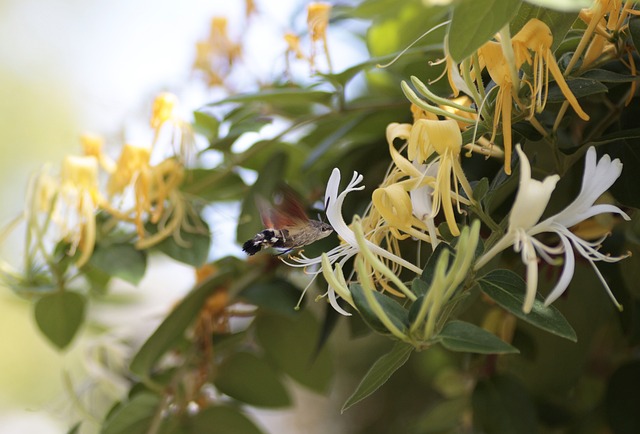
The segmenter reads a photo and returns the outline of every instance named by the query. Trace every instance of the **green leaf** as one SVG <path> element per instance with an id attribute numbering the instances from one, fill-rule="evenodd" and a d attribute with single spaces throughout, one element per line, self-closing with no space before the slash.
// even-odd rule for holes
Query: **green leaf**
<path id="1" fill-rule="evenodd" d="M 340 411 L 343 413 L 352 406 L 371 395 L 377 390 L 401 367 L 407 362 L 414 349 L 412 346 L 402 342 L 396 342 L 390 352 L 384 355 L 374 363 L 370 369 L 366 374 L 354 392 L 347 400 Z"/>
<path id="2" fill-rule="evenodd" d="M 63 349 L 67 347 L 73 339 L 84 320 L 86 301 L 82 295 L 75 292 L 63 291 L 43 296 L 37 301 L 34 308 L 35 319 L 38 327 L 51 343 L 52 343 L 59 349 Z"/>
<path id="3" fill-rule="evenodd" d="M 362 317 L 369 326 L 376 331 L 383 334 L 391 334 L 387 328 L 380 320 L 370 305 L 364 294 L 363 288 L 358 284 L 351 284 L 350 289 L 355 305 Z M 373 291 L 374 296 L 394 325 L 402 331 L 408 327 L 408 311 L 397 302 L 389 297 L 377 291 Z"/>
<path id="4" fill-rule="evenodd" d="M 146 266 L 146 253 L 136 249 L 133 245 L 125 243 L 116 243 L 112 244 L 97 244 L 95 249 L 88 263 L 95 268 L 104 272 L 113 277 L 117 277 L 134 285 L 137 285 L 145 274 Z"/>
<path id="5" fill-rule="evenodd" d="M 248 188 L 240 176 L 234 172 L 229 170 L 218 168 L 213 169 L 196 169 L 188 170 L 185 175 L 185 180 L 181 186 L 181 190 L 188 194 L 195 195 L 207 202 L 216 202 L 233 201 L 242 199 L 247 192 Z"/>
<path id="6" fill-rule="evenodd" d="M 426 264 L 420 277 L 420 279 L 430 286 L 433 279 L 437 263 L 440 257 L 446 249 L 449 253 L 448 262 L 450 265 L 455 257 L 455 252 L 447 243 L 443 242 L 438 244 L 438 245 L 429 258 Z"/>
<path id="7" fill-rule="evenodd" d="M 486 433 L 497 434 L 533 434 L 538 432 L 538 424 L 534 404 L 527 392 L 519 383 L 509 377 L 497 376 L 489 379 L 480 380 L 473 391 L 472 402 L 474 421 L 474 426 Z"/>
<path id="8" fill-rule="evenodd" d="M 481 328 L 470 323 L 456 320 L 447 323 L 436 337 L 444 347 L 452 351 L 477 353 L 482 354 L 494 354 L 517 353 L 519 352 L 516 348 L 508 344 L 489 332 Z"/>
<path id="9" fill-rule="evenodd" d="M 213 142 L 218 138 L 219 132 L 220 120 L 213 115 L 202 111 L 194 111 L 194 130 L 199 133 L 203 135 L 207 138 L 209 142 Z"/>
<path id="10" fill-rule="evenodd" d="M 621 143 L 614 143 L 612 142 L 621 142 L 625 139 L 635 139 L 640 138 L 640 128 L 633 128 L 631 129 L 627 129 L 614 132 L 615 133 L 606 134 L 598 138 L 597 140 L 589 142 L 584 146 L 589 145 L 597 146 L 612 143 L 613 146 L 605 148 L 607 153 L 611 154 L 616 152 L 616 149 L 625 146 Z M 626 158 L 624 161 L 627 162 Z M 633 152 L 630 154 L 633 155 Z"/>
<path id="11" fill-rule="evenodd" d="M 305 311 L 294 317 L 286 317 L 270 314 L 260 315 L 255 321 L 257 339 L 265 350 L 269 359 L 281 370 L 299 383 L 315 391 L 324 392 L 328 386 L 332 376 L 332 364 L 330 354 L 326 346 L 319 352 L 317 352 L 316 344 L 320 330 L 317 322 L 309 312 Z"/>
<path id="12" fill-rule="evenodd" d="M 176 260 L 185 264 L 195 267 L 200 267 L 207 261 L 211 242 L 211 234 L 207 223 L 197 215 L 197 221 L 193 221 L 194 216 L 189 218 L 189 229 L 182 229 L 179 234 L 179 240 L 174 236 L 170 236 L 153 246 L 153 250 L 159 251 Z M 146 228 L 152 234 L 157 233 L 157 227 L 147 224 Z"/>
<path id="13" fill-rule="evenodd" d="M 552 51 L 554 52 L 560 45 L 576 20 L 578 16 L 577 11 L 567 12 L 556 11 L 549 9 L 532 5 L 528 3 L 523 3 L 520 8 L 516 17 L 512 20 L 510 25 L 511 29 L 511 34 L 514 35 L 530 20 L 534 18 L 538 19 L 545 23 L 550 29 L 553 36 Z"/>
<path id="14" fill-rule="evenodd" d="M 156 414 L 158 406 L 160 405 L 160 399 L 157 395 L 149 393 L 141 393 L 136 395 L 129 401 L 121 404 L 108 418 L 101 430 L 101 434 L 120 434 L 143 433 L 147 432 Z"/>
<path id="15" fill-rule="evenodd" d="M 231 275 L 230 271 L 221 270 L 213 277 L 203 282 L 191 291 L 173 310 L 142 346 L 131 362 L 130 369 L 134 374 L 144 377 L 148 376 L 158 359 L 180 339 L 189 325 L 194 321 L 206 300 L 216 289 L 227 281 Z"/>
<path id="16" fill-rule="evenodd" d="M 482 201 L 486 195 L 489 191 L 489 183 L 488 178 L 484 177 L 479 181 L 472 186 L 473 190 L 472 195 L 473 193 L 473 198 L 477 201 Z"/>
<path id="17" fill-rule="evenodd" d="M 263 89 L 256 93 L 251 93 L 235 95 L 228 97 L 216 102 L 208 104 L 208 106 L 214 106 L 229 103 L 240 103 L 244 104 L 253 103 L 265 103 L 272 104 L 276 106 L 299 105 L 308 105 L 315 103 L 329 106 L 333 96 L 332 92 L 313 90 L 302 88 L 277 88 L 275 89 Z"/>
<path id="18" fill-rule="evenodd" d="M 452 20 L 448 31 L 449 39 L 449 52 L 455 62 L 460 62 L 472 54 L 486 42 L 516 15 L 521 4 L 521 0 L 461 0 L 454 5 Z"/>
<path id="19" fill-rule="evenodd" d="M 516 274 L 509 270 L 500 269 L 489 272 L 478 281 L 481 291 L 503 308 L 519 318 L 541 329 L 563 338 L 576 342 L 577 338 L 575 331 L 560 312 L 554 306 L 545 306 L 541 298 L 537 297 L 534 303 L 532 310 L 529 314 L 525 314 L 522 309 L 526 292 L 526 283 Z"/>
<path id="20" fill-rule="evenodd" d="M 553 9 L 561 11 L 579 11 L 584 8 L 588 8 L 592 4 L 592 0 L 525 0 L 526 2 L 545 8 Z"/>
<path id="21" fill-rule="evenodd" d="M 579 77 L 579 78 L 567 79 L 566 82 L 574 96 L 578 99 L 587 96 L 608 92 L 608 87 L 597 80 Z M 547 102 L 552 103 L 558 103 L 566 101 L 566 98 L 558 86 L 555 82 L 551 84 L 550 82 Z"/>
<path id="22" fill-rule="evenodd" d="M 238 296 L 242 300 L 266 310 L 288 316 L 296 315 L 300 312 L 295 309 L 301 294 L 300 290 L 286 279 L 276 278 L 270 281 L 261 281 L 253 283 L 243 290 Z"/>
<path id="23" fill-rule="evenodd" d="M 82 425 L 82 422 L 79 422 L 77 423 L 67 431 L 67 434 L 78 434 L 80 433 L 80 429 Z"/>
<path id="24" fill-rule="evenodd" d="M 288 392 L 282 384 L 277 374 L 267 362 L 253 354 L 244 352 L 238 352 L 227 358 L 218 368 L 214 381 L 216 388 L 226 394 L 239 401 L 253 406 L 275 408 L 289 406 L 291 402 Z"/>
<path id="25" fill-rule="evenodd" d="M 631 18 L 628 23 L 630 35 L 633 43 L 636 49 L 636 51 L 640 49 L 640 18 Z"/>
<path id="26" fill-rule="evenodd" d="M 189 419 L 188 426 L 188 434 L 262 434 L 263 432 L 245 415 L 237 409 L 229 406 L 217 405 L 216 406 L 208 407 L 198 413 Z"/>
<path id="27" fill-rule="evenodd" d="M 415 278 L 412 282 L 411 287 L 411 291 L 419 297 L 424 296 L 427 292 L 429 288 L 429 286 L 425 281 L 420 278 Z"/>
<path id="28" fill-rule="evenodd" d="M 595 80 L 604 83 L 628 83 L 633 81 L 640 80 L 640 76 L 636 75 L 621 74 L 619 73 L 603 69 L 590 69 L 581 75 L 581 78 L 585 78 Z"/>

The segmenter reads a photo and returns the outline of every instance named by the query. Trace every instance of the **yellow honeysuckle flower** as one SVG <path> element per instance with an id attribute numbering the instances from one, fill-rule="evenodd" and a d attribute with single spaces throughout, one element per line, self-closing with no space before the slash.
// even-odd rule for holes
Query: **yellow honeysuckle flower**
<path id="1" fill-rule="evenodd" d="M 178 100 L 174 94 L 167 92 L 163 92 L 156 97 L 153 103 L 150 124 L 153 129 L 157 130 L 167 121 L 174 119 L 174 110 L 177 104 Z"/>
<path id="2" fill-rule="evenodd" d="M 154 131 L 154 138 L 152 144 L 152 149 L 160 142 L 168 143 L 173 146 L 174 155 L 179 156 L 182 162 L 189 161 L 190 157 L 193 153 L 195 142 L 193 131 L 190 123 L 182 119 L 178 114 L 178 99 L 174 94 L 167 92 L 163 92 L 156 97 L 153 104 L 150 124 Z"/>
<path id="3" fill-rule="evenodd" d="M 447 105 L 443 104 L 439 107 L 447 112 L 464 118 L 470 121 L 475 122 L 478 118 L 478 114 L 467 111 L 462 110 L 458 108 L 453 105 Z M 465 107 L 470 108 L 474 101 L 466 95 L 462 95 L 452 100 L 455 105 L 459 105 Z M 461 131 L 465 131 L 469 127 L 469 123 L 456 120 L 457 124 Z"/>
<path id="4" fill-rule="evenodd" d="M 100 136 L 88 133 L 83 133 L 80 137 L 81 144 L 83 148 L 83 154 L 86 156 L 92 156 L 96 158 L 100 164 L 100 165 L 106 172 L 111 173 L 115 170 L 115 164 L 103 151 L 104 139 Z"/>
<path id="5" fill-rule="evenodd" d="M 109 195 L 123 194 L 131 187 L 136 205 L 132 211 L 119 212 L 113 209 L 107 210 L 121 220 L 134 222 L 140 240 L 135 245 L 139 248 L 146 248 L 162 240 L 170 234 L 176 234 L 186 214 L 186 209 L 178 189 L 184 177 L 184 168 L 174 159 L 168 159 L 155 166 L 150 165 L 151 148 L 147 146 L 139 146 L 128 144 L 124 146 L 115 171 L 110 177 L 107 187 Z M 145 236 L 143 216 L 148 214 L 150 222 L 155 223 L 164 221 L 162 230 L 149 237 Z M 170 206 L 166 207 L 167 200 Z"/>
<path id="6" fill-rule="evenodd" d="M 472 198 L 472 190 L 460 164 L 460 155 L 462 147 L 462 137 L 457 122 L 453 120 L 446 120 L 442 121 L 428 121 L 427 132 L 432 147 L 438 154 L 439 167 L 433 193 L 433 214 L 437 215 L 441 206 L 442 206 L 449 229 L 454 237 L 460 234 L 452 209 L 451 184 L 455 193 L 458 212 L 462 212 L 459 205 L 461 200 L 458 189 L 458 183 L 462 186 L 468 198 Z"/>
<path id="7" fill-rule="evenodd" d="M 425 110 L 413 103 L 411 103 L 410 109 L 411 111 L 414 123 L 418 120 L 423 119 L 437 120 L 438 116 L 435 114 Z"/>
<path id="8" fill-rule="evenodd" d="M 534 18 L 527 22 L 522 28 L 512 39 L 512 43 L 516 58 L 516 63 L 518 67 L 524 63 L 531 64 L 533 72 L 533 85 L 532 98 L 535 102 L 532 106 L 532 113 L 534 107 L 539 112 L 544 109 L 548 92 L 549 72 L 552 75 L 568 102 L 582 120 L 589 120 L 589 116 L 585 113 L 569 88 L 556 62 L 551 49 L 553 41 L 553 36 L 548 26 L 543 22 Z M 544 98 L 542 95 L 544 89 Z"/>
<path id="9" fill-rule="evenodd" d="M 146 145 L 125 144 L 118 159 L 115 172 L 110 177 L 107 187 L 107 191 L 110 196 L 118 193 L 122 193 L 126 187 L 136 180 L 136 178 L 150 167 L 151 147 Z"/>
<path id="10" fill-rule="evenodd" d="M 502 120 L 503 146 L 505 151 L 504 166 L 505 173 L 511 174 L 512 139 L 511 124 L 511 119 L 513 99 L 513 84 L 508 64 L 503 54 L 500 43 L 491 41 L 484 44 L 478 51 L 479 58 L 481 66 L 486 68 L 498 88 L 495 100 L 495 110 L 493 118 L 493 131 L 490 141 L 494 142 L 500 120 Z"/>
<path id="11" fill-rule="evenodd" d="M 325 56 L 329 70 L 330 72 L 332 70 L 332 66 L 328 48 L 327 37 L 326 33 L 328 26 L 332 7 L 329 3 L 319 2 L 312 2 L 307 7 L 307 23 L 311 40 L 311 51 L 310 60 L 312 68 L 315 57 L 315 45 L 318 41 L 322 42 Z"/>
<path id="12" fill-rule="evenodd" d="M 77 248 L 81 253 L 76 262 L 77 267 L 82 267 L 90 258 L 94 248 L 96 237 L 96 230 L 95 215 L 98 205 L 101 201 L 98 185 L 98 160 L 92 156 L 66 156 L 63 161 L 61 173 L 59 197 L 60 204 L 63 209 L 59 210 L 62 214 L 59 225 L 63 226 L 63 237 L 68 238 L 71 245 L 69 253 L 74 254 Z"/>
<path id="13" fill-rule="evenodd" d="M 293 53 L 297 59 L 305 59 L 306 57 L 302 51 L 300 44 L 300 38 L 296 35 L 288 31 L 283 37 L 287 45 L 287 53 Z"/>

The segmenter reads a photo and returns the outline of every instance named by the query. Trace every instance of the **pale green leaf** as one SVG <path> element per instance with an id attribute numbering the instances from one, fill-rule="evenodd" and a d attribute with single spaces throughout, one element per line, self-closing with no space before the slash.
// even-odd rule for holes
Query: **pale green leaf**
<path id="1" fill-rule="evenodd" d="M 451 23 L 449 29 L 449 52 L 454 61 L 460 62 L 472 54 L 486 42 L 490 40 L 494 35 L 516 15 L 522 0 L 461 0 L 455 4 Z"/>

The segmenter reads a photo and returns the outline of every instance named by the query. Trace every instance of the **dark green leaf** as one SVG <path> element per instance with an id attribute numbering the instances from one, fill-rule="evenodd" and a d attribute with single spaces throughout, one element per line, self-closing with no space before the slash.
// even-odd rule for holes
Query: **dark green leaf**
<path id="1" fill-rule="evenodd" d="M 489 180 L 485 177 L 478 181 L 472 186 L 473 190 L 473 198 L 477 201 L 482 201 L 488 192 L 489 190 Z"/>
<path id="2" fill-rule="evenodd" d="M 35 319 L 39 329 L 58 349 L 65 349 L 73 339 L 84 320 L 86 300 L 83 296 L 77 293 L 68 291 L 63 291 L 43 296 L 37 301 L 34 308 Z"/>
<path id="3" fill-rule="evenodd" d="M 632 75 L 622 74 L 615 72 L 603 69 L 591 69 L 582 74 L 580 78 L 585 78 L 594 80 L 605 83 L 628 83 L 633 81 L 640 80 L 640 76 L 636 75 Z"/>
<path id="4" fill-rule="evenodd" d="M 296 315 L 299 311 L 295 309 L 301 294 L 300 290 L 286 279 L 276 278 L 270 281 L 261 281 L 253 283 L 243 290 L 238 296 L 242 300 L 266 310 L 278 313 L 284 315 Z"/>
<path id="5" fill-rule="evenodd" d="M 390 352 L 384 355 L 376 361 L 364 377 L 352 395 L 347 400 L 343 406 L 341 412 L 345 412 L 349 408 L 372 394 L 388 381 L 389 378 L 401 367 L 406 363 L 415 348 L 403 342 L 396 342 Z"/>
<path id="6" fill-rule="evenodd" d="M 143 433 L 147 432 L 155 416 L 160 403 L 160 399 L 157 395 L 149 393 L 141 393 L 134 396 L 131 400 L 120 405 L 108 418 L 101 430 L 101 434 L 122 434 Z"/>
<path id="7" fill-rule="evenodd" d="M 636 49 L 636 51 L 640 49 L 640 18 L 631 18 L 628 23 L 630 35 L 634 45 Z"/>
<path id="8" fill-rule="evenodd" d="M 266 103 L 276 105 L 308 105 L 314 103 L 325 105 L 330 104 L 333 93 L 324 91 L 312 90 L 301 88 L 280 88 L 278 89 L 265 89 L 255 93 L 234 95 L 207 105 L 212 106 L 229 103 Z"/>
<path id="9" fill-rule="evenodd" d="M 614 143 L 614 145 L 606 148 L 606 153 L 615 153 L 617 148 L 622 148 L 625 146 L 622 142 L 622 140 L 627 139 L 635 139 L 640 138 L 640 128 L 633 128 L 619 131 L 601 136 L 597 140 L 589 142 L 588 145 L 592 145 L 597 146 L 615 142 L 621 142 L 619 143 Z"/>
<path id="10" fill-rule="evenodd" d="M 218 368 L 214 381 L 216 388 L 222 392 L 241 402 L 254 406 L 275 408 L 288 406 L 291 402 L 288 392 L 282 384 L 277 374 L 266 361 L 251 353 L 239 352 L 227 358 Z"/>
<path id="11" fill-rule="evenodd" d="M 575 97 L 579 99 L 580 98 L 601 93 L 606 93 L 608 90 L 607 86 L 594 79 L 580 78 L 566 79 L 566 81 L 568 86 Z M 558 103 L 566 101 L 566 98 L 556 83 L 550 83 L 549 87 L 548 100 L 549 103 Z"/>
<path id="12" fill-rule="evenodd" d="M 185 180 L 181 188 L 186 193 L 194 195 L 208 202 L 236 201 L 242 198 L 248 189 L 241 177 L 235 172 L 224 169 L 216 168 L 214 169 L 196 169 L 188 170 L 185 175 Z"/>
<path id="13" fill-rule="evenodd" d="M 429 288 L 429 284 L 420 278 L 416 278 L 412 281 L 411 288 L 412 292 L 418 296 L 419 297 L 424 296 L 427 292 Z"/>
<path id="14" fill-rule="evenodd" d="M 255 320 L 257 338 L 271 361 L 285 373 L 301 384 L 319 392 L 324 392 L 327 388 L 332 375 L 332 366 L 330 354 L 325 346 L 318 354 L 316 346 L 320 326 L 310 313 L 305 311 L 294 317 L 285 317 L 273 315 L 261 315 Z"/>
<path id="15" fill-rule="evenodd" d="M 470 323 L 455 320 L 447 323 L 436 337 L 444 347 L 452 351 L 477 353 L 482 354 L 493 354 L 518 353 L 517 349 L 503 341 L 491 333 L 481 328 Z"/>
<path id="16" fill-rule="evenodd" d="M 248 417 L 237 409 L 229 406 L 217 405 L 216 406 L 208 407 L 189 419 L 188 428 L 188 434 L 262 434 L 262 432 Z"/>
<path id="17" fill-rule="evenodd" d="M 136 249 L 133 245 L 125 243 L 115 243 L 113 244 L 97 244 L 95 249 L 88 263 L 93 267 L 106 273 L 113 277 L 117 277 L 135 285 L 137 285 L 145 274 L 146 266 L 146 253 Z"/>
<path id="18" fill-rule="evenodd" d="M 526 290 L 526 283 L 516 274 L 509 270 L 499 269 L 492 271 L 481 278 L 478 283 L 482 291 L 499 305 L 517 317 L 539 328 L 566 339 L 576 342 L 577 338 L 576 333 L 561 313 L 553 306 L 545 307 L 543 301 L 537 296 L 530 314 L 526 314 L 522 311 Z"/>
<path id="19" fill-rule="evenodd" d="M 390 332 L 380 320 L 370 305 L 365 296 L 363 288 L 358 284 L 350 284 L 350 290 L 355 304 L 362 317 L 369 326 L 376 331 L 383 334 L 389 334 Z M 392 322 L 399 330 L 404 331 L 408 326 L 408 311 L 397 302 L 389 297 L 377 291 L 372 291 L 373 295 Z"/>
<path id="20" fill-rule="evenodd" d="M 211 234 L 207 223 L 197 215 L 197 221 L 193 221 L 194 217 L 190 217 L 188 228 L 184 228 L 179 232 L 178 237 L 171 235 L 166 238 L 154 246 L 152 250 L 157 250 L 178 261 L 194 267 L 200 267 L 205 263 L 208 257 L 211 240 Z M 146 229 L 152 234 L 157 233 L 157 228 L 149 224 Z"/>
<path id="21" fill-rule="evenodd" d="M 438 244 L 438 245 L 431 255 L 427 262 L 420 278 L 423 281 L 429 286 L 430 286 L 433 279 L 436 267 L 438 260 L 441 256 L 445 250 L 449 252 L 448 262 L 450 265 L 455 257 L 455 251 L 446 243 L 443 242 Z"/>
<path id="22" fill-rule="evenodd" d="M 151 372 L 157 360 L 181 338 L 187 328 L 196 318 L 206 300 L 214 291 L 228 280 L 231 273 L 230 271 L 219 271 L 215 276 L 203 282 L 191 291 L 173 310 L 142 346 L 131 362 L 130 369 L 134 374 L 145 377 Z"/>
<path id="23" fill-rule="evenodd" d="M 456 62 L 460 62 L 472 54 L 486 42 L 516 15 L 521 4 L 521 0 L 462 0 L 454 4 L 453 15 L 448 34 L 450 55 Z"/>
<path id="24" fill-rule="evenodd" d="M 517 382 L 509 377 L 497 376 L 484 380 L 480 380 L 474 389 L 472 397 L 473 414 L 476 426 L 484 432 L 494 434 L 533 434 L 538 432 L 538 424 L 533 401 L 524 388 Z"/>

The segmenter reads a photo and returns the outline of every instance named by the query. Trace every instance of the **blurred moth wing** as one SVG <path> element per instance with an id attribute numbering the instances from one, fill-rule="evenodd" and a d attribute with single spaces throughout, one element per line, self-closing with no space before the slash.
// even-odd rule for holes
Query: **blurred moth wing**
<path id="1" fill-rule="evenodd" d="M 316 220 L 309 219 L 302 205 L 291 189 L 285 189 L 274 207 L 262 197 L 256 197 L 256 204 L 265 229 L 243 244 L 243 250 L 251 256 L 264 248 L 272 247 L 286 250 L 282 253 L 310 244 L 331 234 L 333 230 L 329 224 Z"/>

